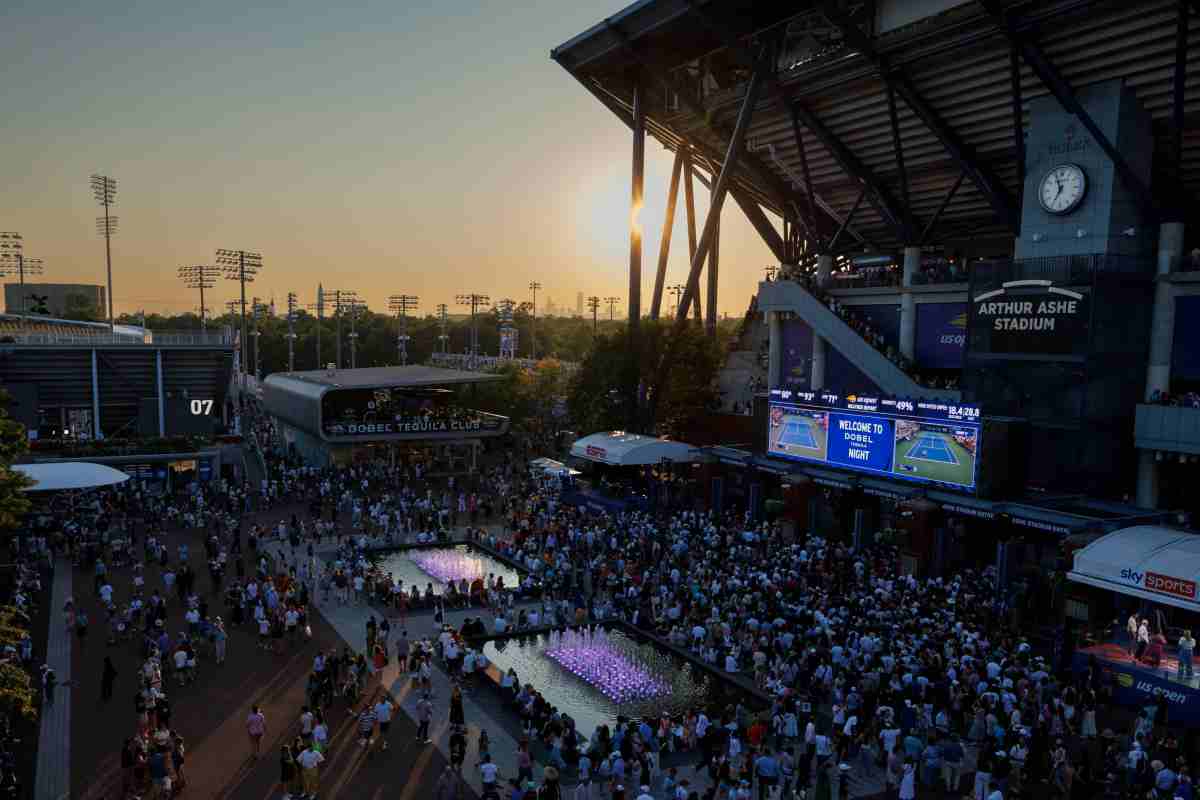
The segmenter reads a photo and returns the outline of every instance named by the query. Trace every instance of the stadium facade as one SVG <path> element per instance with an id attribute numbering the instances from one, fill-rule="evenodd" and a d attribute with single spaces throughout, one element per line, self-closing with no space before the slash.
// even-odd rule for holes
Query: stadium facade
<path id="1" fill-rule="evenodd" d="M 701 220 L 676 325 L 699 313 L 715 328 L 720 209 L 728 197 L 741 209 L 776 259 L 756 295 L 722 387 L 755 409 L 756 448 L 714 448 L 713 501 L 741 495 L 756 508 L 773 495 L 803 522 L 834 513 L 854 529 L 909 528 L 926 562 L 937 556 L 946 529 L 986 530 L 987 547 L 1025 530 L 1061 535 L 1109 530 L 1140 521 L 1177 523 L 1200 510 L 1193 486 L 1200 475 L 1200 261 L 1193 212 L 1200 176 L 1200 78 L 1186 56 L 1200 49 L 1200 11 L 1188 0 L 1050 0 L 1036 4 L 1001 0 L 751 2 L 747 0 L 641 0 L 553 50 L 551 56 L 632 131 L 632 198 L 643 198 L 646 135 L 676 154 L 661 242 L 669 242 L 680 181 L 691 217 L 692 180 L 712 191 L 712 210 Z M 630 248 L 630 318 L 641 316 L 642 233 L 634 227 Z M 648 316 L 659 317 L 667 261 L 661 244 Z"/>
<path id="2" fill-rule="evenodd" d="M 40 316 L 0 315 L 0 387 L 10 396 L 6 411 L 27 428 L 31 449 L 27 460 L 40 462 L 83 458 L 119 468 L 138 478 L 165 484 L 174 472 L 205 480 L 221 473 L 220 449 L 214 442 L 231 417 L 226 404 L 235 349 L 234 336 L 228 331 L 159 332 L 131 326 L 70 321 Z"/>

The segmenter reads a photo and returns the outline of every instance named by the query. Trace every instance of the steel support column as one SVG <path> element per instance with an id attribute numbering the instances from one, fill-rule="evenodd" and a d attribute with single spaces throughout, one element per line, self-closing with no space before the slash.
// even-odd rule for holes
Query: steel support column
<path id="1" fill-rule="evenodd" d="M 157 395 L 158 421 L 158 431 L 160 437 L 166 437 L 165 422 L 165 413 L 164 384 L 162 358 L 162 349 L 156 351 L 156 373 Z"/>
<path id="2" fill-rule="evenodd" d="M 853 205 L 835 234 L 831 239 L 828 246 L 828 250 L 832 253 L 836 247 L 842 235 L 847 229 L 866 196 L 867 190 L 864 186 L 861 190 Z"/>
<path id="3" fill-rule="evenodd" d="M 1183 136 L 1185 121 L 1185 97 L 1189 27 L 1189 7 L 1188 0 L 1178 0 L 1174 72 L 1173 77 L 1171 165 L 1177 180 L 1177 194 L 1170 206 L 1171 221 L 1184 221 L 1186 192 L 1183 181 Z"/>
<path id="4" fill-rule="evenodd" d="M 899 126 L 897 108 L 895 100 L 895 92 L 892 86 L 888 83 L 886 93 L 893 147 L 900 179 L 903 220 L 906 231 L 904 243 L 911 243 L 915 231 L 910 199 L 909 180 L 904 159 L 903 144 Z"/>
<path id="5" fill-rule="evenodd" d="M 635 339 L 641 313 L 642 232 L 640 219 L 644 198 L 645 120 L 643 97 L 644 92 L 640 79 L 635 83 L 633 99 L 632 164 L 631 197 L 629 276 L 628 321 L 631 339 Z"/>
<path id="6" fill-rule="evenodd" d="M 695 174 L 692 160 L 690 154 L 684 160 L 684 188 L 688 236 L 689 258 L 689 265 L 696 259 L 697 241 L 696 218 L 694 198 L 694 187 L 693 178 Z M 680 301 L 676 311 L 685 307 Z"/>
<path id="7" fill-rule="evenodd" d="M 767 67 L 760 62 L 751 76 L 720 171 L 714 183 L 711 204 L 691 265 L 690 271 L 677 314 L 676 329 L 680 330 L 686 319 L 687 309 L 698 292 L 700 271 L 710 248 L 728 188 L 744 148 L 744 143 L 763 83 L 763 73 Z"/>
<path id="8" fill-rule="evenodd" d="M 715 338 L 717 321 L 717 305 L 720 243 L 720 220 L 718 219 L 714 232 L 709 254 L 708 264 L 706 309 L 705 326 L 706 332 L 710 338 Z"/>
<path id="9" fill-rule="evenodd" d="M 676 152 L 668 192 L 666 214 L 661 235 L 658 261 L 650 311 L 650 319 L 655 320 L 659 319 L 667 266 L 675 216 L 678 193 L 684 158 L 685 148 L 681 146 Z"/>
<path id="10" fill-rule="evenodd" d="M 896 200 L 871 169 L 866 165 L 813 113 L 800 103 L 792 103 L 792 108 L 806 127 L 830 153 L 845 172 L 867 190 L 867 199 L 880 215 L 892 228 L 896 236 L 903 241 L 907 239 L 904 213 Z"/>
<path id="11" fill-rule="evenodd" d="M 778 231 L 755 200 L 737 187 L 729 189 L 731 195 L 750 223 L 780 263 L 788 263 L 787 239 L 781 237 Z M 794 235 L 797 226 L 792 225 L 792 231 Z M 792 240 L 793 244 L 796 238 L 793 234 Z M 793 251 L 792 258 L 796 257 Z"/>
<path id="12" fill-rule="evenodd" d="M 943 199 L 932 218 L 928 222 L 917 243 L 919 245 L 924 245 L 945 210 L 961 186 L 966 176 L 966 173 L 961 173 L 947 194 Z"/>
<path id="13" fill-rule="evenodd" d="M 1014 231 L 1019 237 L 1021 229 L 1021 218 L 1020 211 L 1023 207 L 1023 196 L 1026 173 L 1026 152 L 1023 121 L 1023 104 L 1020 57 L 1017 47 L 1014 45 L 1010 47 L 1010 76 L 1012 99 L 1013 140 L 1015 152 L 1017 175 L 1017 194 L 1016 198 L 1018 211 Z"/>
<path id="14" fill-rule="evenodd" d="M 103 439 L 100 415 L 100 400 L 98 370 L 98 362 L 97 351 L 93 348 L 91 351 L 91 375 L 92 397 L 93 419 L 93 438 L 97 440 Z"/>

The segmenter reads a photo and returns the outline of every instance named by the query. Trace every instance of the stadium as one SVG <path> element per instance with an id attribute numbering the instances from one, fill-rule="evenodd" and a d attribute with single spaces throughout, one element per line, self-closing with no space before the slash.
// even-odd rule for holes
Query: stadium
<path id="1" fill-rule="evenodd" d="M 394 126 L 344 124 L 384 104 L 365 88 L 383 53 L 422 56 L 395 112 L 407 135 L 448 139 L 460 164 L 404 156 L 405 182 L 422 190 L 369 263 L 309 237 L 342 224 L 332 212 L 300 229 L 282 192 L 259 205 L 289 223 L 275 246 L 323 276 L 311 306 L 288 291 L 285 315 L 246 290 L 264 264 L 261 252 L 217 249 L 217 262 L 178 269 L 201 303 L 191 331 L 113 317 L 114 179 L 92 175 L 109 284 L 28 284 L 20 234 L 0 233 L 0 274 L 13 275 L 20 313 L 0 316 L 0 527 L 10 548 L 0 581 L 0 797 L 92 800 L 412 797 L 448 800 L 861 800 L 1193 797 L 1200 693 L 1194 662 L 1200 610 L 1200 244 L 1195 211 L 1200 182 L 1200 0 L 637 0 L 589 25 L 564 4 L 546 21 L 526 8 L 412 9 L 391 27 L 360 9 L 334 11 L 378 49 L 315 27 L 300 58 L 293 30 L 213 18 L 210 29 L 287 65 L 251 117 L 228 114 L 243 141 L 273 122 L 268 152 L 302 153 L 311 168 L 285 191 L 313 203 L 326 173 L 353 177 L 352 156 L 367 153 L 363 190 L 337 197 L 355 226 L 380 228 L 355 202 L 382 185 L 390 225 L 396 186 L 373 147 L 394 148 Z M 521 160 L 532 191 L 537 170 L 571 187 L 593 168 L 629 178 L 629 221 L 597 226 L 629 252 L 626 297 L 577 297 L 571 319 L 537 315 L 541 273 L 525 274 L 477 215 L 459 241 L 475 198 L 496 198 L 501 226 L 526 240 L 520 259 L 544 264 L 555 232 L 545 209 L 516 202 L 508 163 Z M 758 266 L 741 320 L 722 320 L 721 262 L 745 265 L 736 243 L 743 222 L 772 261 Z M 629 161 L 502 145 L 583 137 L 598 118 L 627 142 Z M 540 67 L 600 116 L 561 113 L 567 99 L 513 70 L 524 35 L 552 48 Z M 529 304 L 471 287 L 447 300 L 421 246 L 438 238 L 453 277 L 529 288 Z M 355 289 L 326 289 L 334 271 L 357 277 L 386 260 L 387 313 L 372 313 Z M 165 56 L 148 46 L 136 61 L 148 87 L 193 52 L 181 32 Z M 190 76 L 208 97 L 231 97 L 248 83 L 239 52 L 223 87 L 218 69 Z M 649 190 L 667 197 L 657 253 L 647 251 L 640 218 Z M 223 275 L 238 292 L 220 323 L 210 322 L 204 293 Z M 451 181 L 477 148 L 488 150 L 486 180 Z M 664 147 L 664 186 L 647 186 L 647 144 Z M 220 213 L 234 219 L 247 186 L 222 182 Z M 18 9 L 13 28 L 35 42 L 48 26 Z M 339 102 L 323 117 L 313 100 L 326 77 Z M 686 275 L 669 275 L 674 240 L 686 241 Z M 489 127 L 485 142 L 460 134 L 467 113 Z M 496 326 L 497 356 L 480 352 L 483 323 Z M 469 83 L 477 103 L 433 101 Z M 508 131 L 490 104 L 523 110 Z M 290 91 L 312 119 L 282 115 Z M 143 102 L 168 117 L 171 91 Z M 394 246 L 419 267 L 394 269 Z M 296 129 L 318 133 L 282 149 Z M 373 62 L 339 63 L 343 49 Z"/>

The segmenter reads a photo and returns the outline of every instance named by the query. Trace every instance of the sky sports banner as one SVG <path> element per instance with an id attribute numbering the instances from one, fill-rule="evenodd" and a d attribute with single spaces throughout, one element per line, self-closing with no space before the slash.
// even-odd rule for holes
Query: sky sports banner
<path id="1" fill-rule="evenodd" d="M 917 315 L 915 353 L 917 365 L 929 369 L 959 369 L 963 367 L 967 330 L 968 308 L 967 303 L 922 303 L 916 305 Z"/>
<path id="2" fill-rule="evenodd" d="M 772 388 L 769 397 L 768 454 L 795 461 L 811 462 L 921 483 L 930 483 L 968 490 L 975 488 L 981 422 L 979 407 L 933 401 L 902 400 L 853 394 L 843 395 Z"/>
<path id="3" fill-rule="evenodd" d="M 1060 355 L 1086 352 L 1088 345 L 1089 319 L 1089 299 L 1087 294 L 1053 285 L 1049 280 L 1020 280 L 1003 283 L 1001 288 L 981 293 L 973 298 L 970 347 L 974 353 L 1013 354 L 1041 354 Z"/>

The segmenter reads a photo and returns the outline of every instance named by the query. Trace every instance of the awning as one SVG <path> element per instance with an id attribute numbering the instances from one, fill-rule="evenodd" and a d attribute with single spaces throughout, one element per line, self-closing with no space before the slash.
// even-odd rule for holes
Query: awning
<path id="1" fill-rule="evenodd" d="M 1197 584 L 1200 580 L 1200 534 L 1158 526 L 1135 526 L 1107 534 L 1077 551 L 1074 556 L 1074 569 L 1067 575 L 1070 580 L 1127 595 L 1192 611 L 1200 611 L 1197 595 Z"/>
<path id="2" fill-rule="evenodd" d="M 550 458 L 542 457 L 530 461 L 529 464 L 530 469 L 541 474 L 558 476 L 565 475 L 571 476 L 582 474 L 577 470 L 572 469 L 561 462 Z"/>
<path id="3" fill-rule="evenodd" d="M 25 491 L 52 491 L 93 488 L 121 483 L 129 479 L 129 474 L 104 465 L 85 462 L 68 462 L 64 463 L 30 464 L 16 464 L 11 468 L 23 473 L 34 481 L 34 485 L 28 487 Z"/>
<path id="4" fill-rule="evenodd" d="M 591 434 L 578 440 L 571 447 L 571 456 L 591 461 L 618 466 L 627 466 L 657 464 L 666 459 L 676 463 L 697 461 L 701 453 L 700 449 L 681 442 L 618 431 Z"/>

